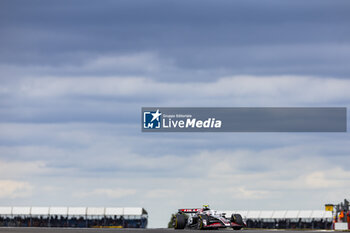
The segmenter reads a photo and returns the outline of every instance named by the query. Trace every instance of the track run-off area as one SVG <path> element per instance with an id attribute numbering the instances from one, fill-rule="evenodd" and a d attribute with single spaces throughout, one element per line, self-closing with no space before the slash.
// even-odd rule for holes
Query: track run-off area
<path id="1" fill-rule="evenodd" d="M 250 229 L 246 229 L 239 231 L 235 231 L 231 229 L 213 230 L 201 230 L 203 231 L 195 230 L 177 230 L 165 228 L 147 229 L 136 229 L 132 228 L 116 229 L 112 229 L 104 228 L 106 229 L 96 228 L 38 228 L 30 227 L 32 228 L 24 227 L 0 227 L 0 233 L 62 233 L 101 233 L 105 232 L 130 233 L 171 233 L 169 232 L 177 233 L 181 233 L 209 232 L 216 233 L 220 232 L 245 233 L 268 233 L 281 232 L 285 231 L 288 233 L 301 233 L 301 232 L 305 233 L 326 232 L 334 232 L 331 230 L 266 230 L 260 229 L 254 230 Z"/>

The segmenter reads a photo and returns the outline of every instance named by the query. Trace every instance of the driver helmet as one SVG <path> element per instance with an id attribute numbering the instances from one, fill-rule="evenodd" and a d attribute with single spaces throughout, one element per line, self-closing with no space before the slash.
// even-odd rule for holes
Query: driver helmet
<path id="1" fill-rule="evenodd" d="M 205 211 L 210 210 L 209 205 L 203 205 L 203 211 Z"/>

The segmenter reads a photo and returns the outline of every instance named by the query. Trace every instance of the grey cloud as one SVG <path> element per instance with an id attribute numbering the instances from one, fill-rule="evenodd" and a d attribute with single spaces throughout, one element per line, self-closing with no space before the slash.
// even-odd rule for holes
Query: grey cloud
<path id="1" fill-rule="evenodd" d="M 52 77 L 22 78 L 4 84 L 0 92 L 5 97 L 0 101 L 1 111 L 0 122 L 43 122 L 47 123 L 62 122 L 106 122 L 118 124 L 129 124 L 138 125 L 141 107 L 148 106 L 217 106 L 274 106 L 278 107 L 299 106 L 338 106 L 339 104 L 347 106 L 350 96 L 346 93 L 350 85 L 350 81 L 343 79 L 296 76 L 274 76 L 270 77 L 254 76 L 235 76 L 221 78 L 213 82 L 188 82 L 184 83 L 178 82 L 167 83 L 142 77 L 91 77 L 78 79 L 67 77 Z"/>
<path id="2" fill-rule="evenodd" d="M 5 36 L 1 38 L 1 63 L 6 64 L 42 65 L 59 66 L 66 64 L 79 65 L 87 59 L 102 54 L 108 55 L 115 54 L 119 55 L 143 52 L 157 52 L 162 59 L 171 59 L 179 69 L 192 71 L 213 69 L 217 72 L 227 71 L 222 74 L 279 74 L 283 73 L 300 74 L 336 75 L 340 77 L 347 77 L 350 71 L 344 62 L 349 59 L 347 53 L 341 49 L 348 45 L 349 32 L 347 28 L 349 2 L 338 0 L 336 4 L 325 1 L 287 1 L 283 2 L 275 1 L 262 2 L 256 1 L 222 1 L 213 3 L 212 1 L 189 1 L 185 2 L 171 1 L 148 1 L 135 3 L 128 1 L 108 2 L 104 4 L 88 3 L 79 1 L 71 2 L 48 3 L 41 1 L 34 1 L 30 3 L 3 1 L 2 26 Z M 157 76 L 170 80 L 174 78 L 163 73 Z M 187 74 L 186 78 L 199 79 L 202 77 Z M 331 50 L 323 45 L 331 45 Z"/>

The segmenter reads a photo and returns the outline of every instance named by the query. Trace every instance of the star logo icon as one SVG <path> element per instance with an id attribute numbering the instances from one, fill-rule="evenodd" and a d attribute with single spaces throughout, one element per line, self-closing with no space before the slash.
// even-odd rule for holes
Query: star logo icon
<path id="1" fill-rule="evenodd" d="M 155 107 L 153 111 L 143 111 L 143 128 L 146 129 L 160 129 L 162 126 L 161 122 L 162 114 L 158 108 L 155 112 Z"/>
<path id="2" fill-rule="evenodd" d="M 153 122 L 155 120 L 159 121 L 159 116 L 160 116 L 163 114 L 159 112 L 159 109 L 156 109 L 158 110 L 154 113 L 152 113 L 152 117 L 153 115 L 151 122 Z"/>

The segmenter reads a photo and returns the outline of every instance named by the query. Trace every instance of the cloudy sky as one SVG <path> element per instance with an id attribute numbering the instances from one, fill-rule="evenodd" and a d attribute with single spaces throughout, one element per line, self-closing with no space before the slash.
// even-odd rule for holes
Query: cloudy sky
<path id="1" fill-rule="evenodd" d="M 149 0 L 143 1 L 26 1 L 0 0 L 0 206 L 142 206 L 149 211 L 150 227 L 165 227 L 171 213 L 182 207 L 197 207 L 207 203 L 220 210 L 323 209 L 324 204 L 330 202 L 338 203 L 350 194 L 350 136 L 346 133 L 141 133 L 140 112 L 142 106 L 183 107 L 291 107 L 339 106 L 350 107 L 350 1 L 214 1 L 202 0 L 180 1 Z"/>

